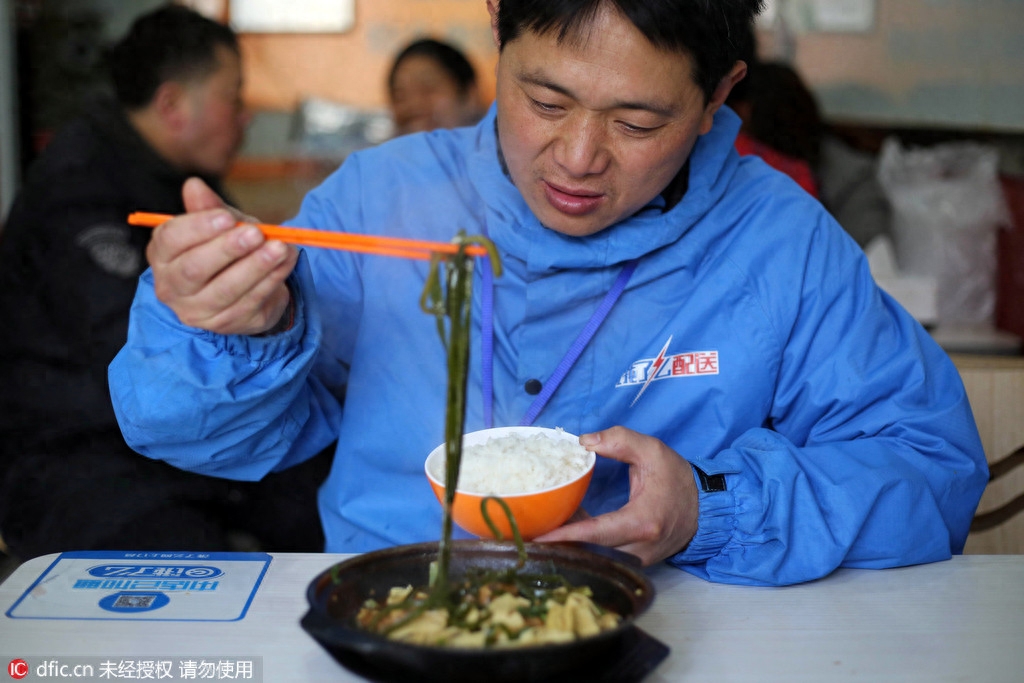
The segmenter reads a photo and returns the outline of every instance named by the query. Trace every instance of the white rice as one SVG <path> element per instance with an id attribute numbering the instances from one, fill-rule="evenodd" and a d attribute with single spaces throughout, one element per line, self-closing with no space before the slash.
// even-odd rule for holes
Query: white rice
<path id="1" fill-rule="evenodd" d="M 574 440 L 552 438 L 543 434 L 528 435 L 511 434 L 506 436 L 494 437 L 481 444 L 464 446 L 457 489 L 483 495 L 505 495 L 527 493 L 546 489 L 569 482 L 586 473 L 591 462 L 591 454 Z M 444 482 L 444 458 L 436 458 L 432 464 L 431 473 L 438 481 Z"/>

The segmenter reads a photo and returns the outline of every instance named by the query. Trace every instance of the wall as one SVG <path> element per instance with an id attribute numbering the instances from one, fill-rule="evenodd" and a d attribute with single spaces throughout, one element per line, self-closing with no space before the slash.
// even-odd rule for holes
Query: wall
<path id="1" fill-rule="evenodd" d="M 477 69 L 483 93 L 488 100 L 493 97 L 493 75 L 496 52 L 493 46 L 485 0 L 356 0 L 356 24 L 353 30 L 342 34 L 245 34 L 241 37 L 246 69 L 246 98 L 254 108 L 292 110 L 304 97 L 317 96 L 345 104 L 382 108 L 386 102 L 385 79 L 393 56 L 410 40 L 425 34 L 448 40 L 462 49 Z"/>
<path id="2" fill-rule="evenodd" d="M 779 40 L 778 50 L 788 55 L 816 93 L 829 120 L 892 126 L 956 127 L 1018 132 L 1024 131 L 1024 9 L 1023 0 L 874 0 L 874 25 L 864 32 L 842 33 L 815 30 L 808 9 L 823 0 L 775 0 L 780 3 L 779 16 L 787 17 L 791 38 Z"/>
<path id="3" fill-rule="evenodd" d="M 103 25 L 102 36 L 105 41 L 114 42 L 127 32 L 132 22 L 139 15 L 149 11 L 163 4 L 167 0 L 131 0 L 127 2 L 123 0 L 46 0 L 42 4 L 46 6 L 49 11 L 70 14 L 86 12 L 93 12 L 103 17 Z"/>

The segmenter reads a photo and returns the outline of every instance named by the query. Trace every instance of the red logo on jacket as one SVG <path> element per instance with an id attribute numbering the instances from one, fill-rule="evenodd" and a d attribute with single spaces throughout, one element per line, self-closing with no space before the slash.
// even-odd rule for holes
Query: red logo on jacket
<path id="1" fill-rule="evenodd" d="M 631 405 L 635 405 L 653 381 L 658 380 L 694 376 L 719 374 L 719 358 L 717 350 L 705 351 L 692 351 L 668 355 L 668 349 L 672 340 L 671 335 L 655 358 L 641 359 L 633 362 L 629 370 L 620 377 L 615 387 L 641 386 Z"/>

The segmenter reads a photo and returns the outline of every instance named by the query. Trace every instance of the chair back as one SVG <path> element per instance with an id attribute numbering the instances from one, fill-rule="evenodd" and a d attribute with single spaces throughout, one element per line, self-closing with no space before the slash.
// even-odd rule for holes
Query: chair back
<path id="1" fill-rule="evenodd" d="M 1024 358 L 1012 356 L 994 356 L 954 354 L 952 358 L 962 377 L 979 431 L 990 470 L 990 479 L 977 510 L 966 545 L 965 554 L 1024 554 Z"/>

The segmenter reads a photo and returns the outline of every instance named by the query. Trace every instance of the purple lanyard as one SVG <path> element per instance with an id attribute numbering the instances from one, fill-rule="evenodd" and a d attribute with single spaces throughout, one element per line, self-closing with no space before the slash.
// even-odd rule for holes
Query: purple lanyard
<path id="1" fill-rule="evenodd" d="M 531 425 L 560 385 L 606 318 L 624 290 L 640 260 L 635 259 L 626 263 L 612 287 L 563 357 L 521 420 L 520 426 Z M 483 414 L 485 428 L 491 428 L 493 424 L 493 319 L 494 315 L 493 304 L 494 282 L 489 260 L 481 258 L 482 306 L 482 326 L 481 330 Z"/>

